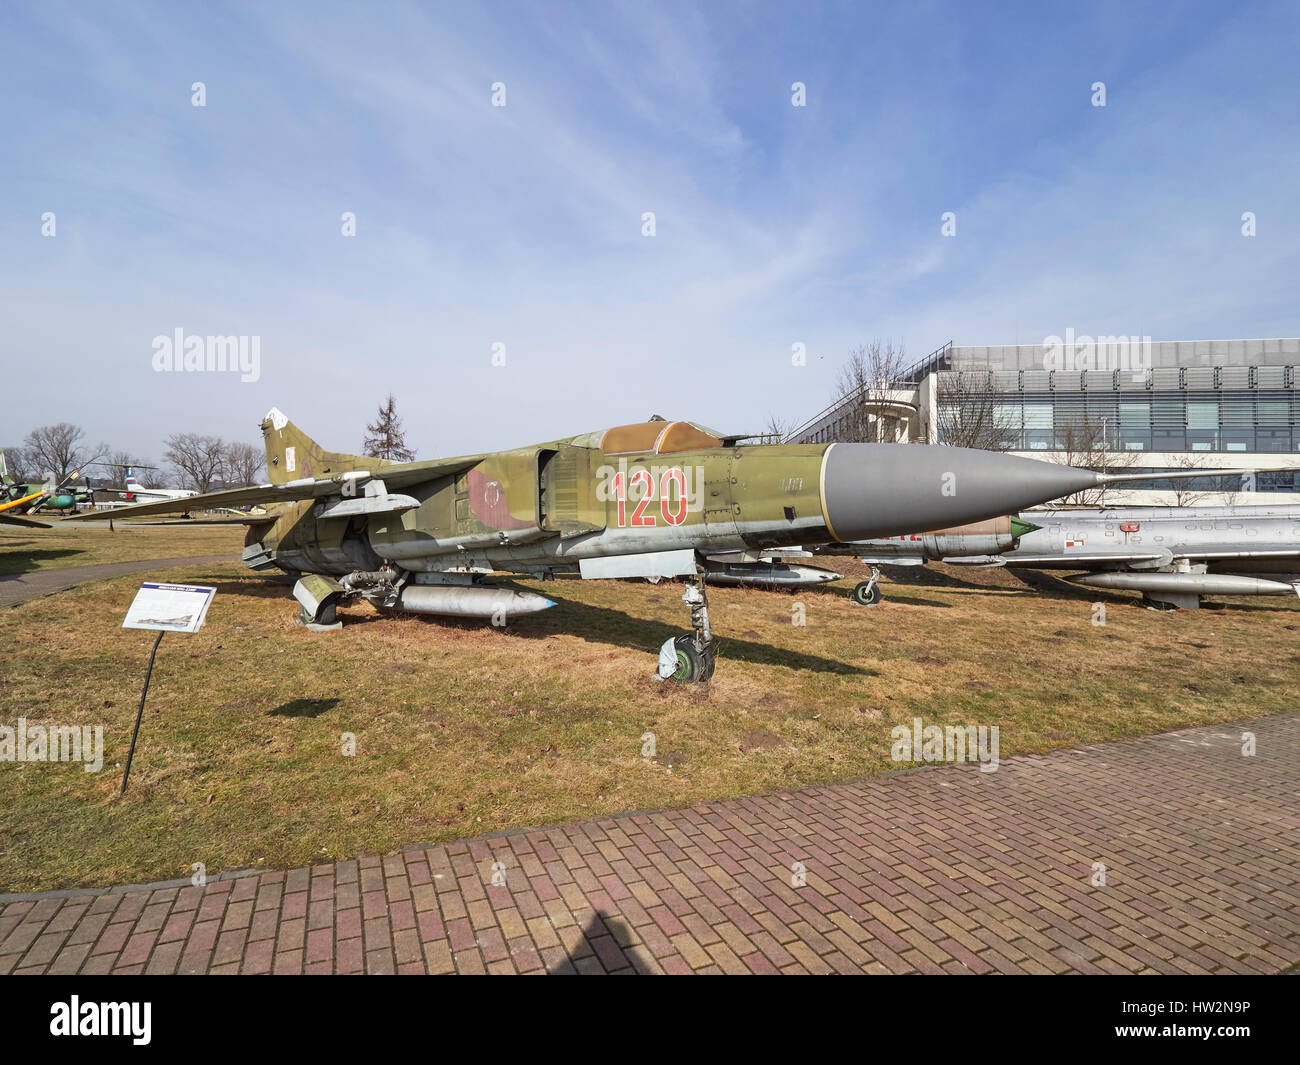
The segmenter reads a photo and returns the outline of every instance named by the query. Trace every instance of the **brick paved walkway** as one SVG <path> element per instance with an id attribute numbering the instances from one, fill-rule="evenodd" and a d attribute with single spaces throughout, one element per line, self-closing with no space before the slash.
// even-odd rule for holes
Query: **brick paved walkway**
<path id="1" fill-rule="evenodd" d="M 996 773 L 946 766 L 782 794 L 514 833 L 307 868 L 232 876 L 201 888 L 170 886 L 7 902 L 0 911 L 0 971 L 22 973 L 716 971 L 735 972 L 1275 972 L 1300 963 L 1300 713 L 1005 761 Z M 1258 754 L 1243 758 L 1240 737 L 1245 728 L 1257 733 Z M 1094 861 L 1106 865 L 1106 886 L 1092 886 Z M 806 866 L 806 885 L 791 886 L 794 862 Z M 506 883 L 492 885 L 494 862 Z"/>

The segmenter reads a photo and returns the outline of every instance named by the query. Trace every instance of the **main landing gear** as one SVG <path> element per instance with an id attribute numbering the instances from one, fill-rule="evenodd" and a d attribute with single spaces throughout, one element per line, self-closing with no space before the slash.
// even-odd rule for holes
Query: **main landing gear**
<path id="1" fill-rule="evenodd" d="M 712 633 L 709 624 L 704 572 L 702 568 L 688 583 L 682 600 L 690 606 L 693 631 L 666 641 L 660 650 L 658 671 L 653 675 L 658 679 L 681 683 L 696 683 L 708 680 L 714 673 L 714 651 L 712 645 Z"/>
<path id="2" fill-rule="evenodd" d="M 883 599 L 883 593 L 878 584 L 880 573 L 879 566 L 870 565 L 871 578 L 856 585 L 853 592 L 853 600 L 863 606 L 875 606 Z"/>

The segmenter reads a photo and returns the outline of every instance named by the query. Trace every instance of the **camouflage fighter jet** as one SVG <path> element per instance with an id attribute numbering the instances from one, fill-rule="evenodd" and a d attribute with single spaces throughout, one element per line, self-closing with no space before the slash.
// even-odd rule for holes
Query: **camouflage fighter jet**
<path id="1" fill-rule="evenodd" d="M 544 578 L 575 572 L 587 579 L 684 577 L 693 630 L 663 644 L 657 676 L 686 683 L 711 676 L 714 658 L 705 591 L 709 555 L 888 536 L 985 520 L 1121 477 L 996 453 L 940 446 L 842 443 L 748 446 L 689 422 L 657 419 L 506 451 L 404 463 L 326 451 L 274 408 L 261 423 L 271 484 L 139 505 L 68 520 L 106 520 L 258 504 L 268 512 L 239 519 L 249 526 L 242 560 L 253 570 L 278 568 L 298 577 L 294 590 L 304 625 L 335 628 L 337 605 L 360 597 L 391 610 L 492 619 L 494 623 L 555 605 L 542 595 L 488 584 L 491 573 L 504 571 Z"/>

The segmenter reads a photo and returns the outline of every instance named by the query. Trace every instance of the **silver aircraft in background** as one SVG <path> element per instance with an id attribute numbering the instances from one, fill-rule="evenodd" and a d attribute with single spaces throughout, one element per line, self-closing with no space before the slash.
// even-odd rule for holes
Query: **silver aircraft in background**
<path id="1" fill-rule="evenodd" d="M 1004 552 L 945 557 L 945 562 L 1041 570 L 1086 571 L 1067 580 L 1091 588 L 1140 591 L 1148 605 L 1160 608 L 1198 609 L 1203 596 L 1300 595 L 1300 504 L 1264 507 L 1196 507 L 1065 510 L 1020 515 L 1041 527 L 1022 535 L 1017 546 Z"/>
<path id="2" fill-rule="evenodd" d="M 843 574 L 805 563 L 805 559 L 819 561 L 827 556 L 856 557 L 871 565 L 872 577 L 856 586 L 853 597 L 862 605 L 873 606 L 883 598 L 878 586 L 880 564 L 909 566 L 944 560 L 955 555 L 990 555 L 1013 549 L 1022 535 L 1040 527 L 1022 519 L 1005 516 L 933 532 L 801 547 L 773 548 L 710 554 L 705 561 L 709 581 L 714 584 L 753 585 L 764 587 L 805 587 L 843 579 Z"/>
<path id="3" fill-rule="evenodd" d="M 878 583 L 880 565 L 919 565 L 930 562 L 1015 569 L 1085 571 L 1065 579 L 1088 588 L 1140 591 L 1149 607 L 1197 609 L 1203 596 L 1300 595 L 1300 505 L 1269 506 L 1142 508 L 1033 511 L 939 532 L 815 547 L 813 552 L 853 553 L 872 567 L 872 578 L 859 584 L 853 593 L 858 602 L 872 606 L 882 598 Z"/>
<path id="4" fill-rule="evenodd" d="M 1268 507 L 1194 507 L 1031 511 L 928 532 L 812 545 L 807 548 L 770 548 L 709 557 L 707 564 L 714 582 L 799 587 L 841 579 L 841 574 L 803 562 L 822 560 L 824 556 L 854 556 L 870 566 L 870 577 L 855 586 L 852 598 L 865 607 L 882 601 L 881 566 L 914 566 L 936 561 L 959 565 L 1087 571 L 1066 579 L 1086 587 L 1141 591 L 1147 605 L 1157 608 L 1198 609 L 1202 596 L 1300 595 L 1300 504 Z M 1174 475 L 1183 478 L 1211 476 L 1225 471 L 1198 471 Z"/>

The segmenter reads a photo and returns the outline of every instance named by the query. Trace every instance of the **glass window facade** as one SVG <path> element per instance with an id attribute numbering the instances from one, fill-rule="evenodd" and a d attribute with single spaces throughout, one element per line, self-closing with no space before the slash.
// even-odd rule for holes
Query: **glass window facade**
<path id="1" fill-rule="evenodd" d="M 1193 481 L 1168 479 L 1160 477 L 1161 473 L 1186 472 L 1174 469 L 1145 467 L 1125 468 L 1124 474 L 1151 472 L 1152 476 L 1149 480 L 1128 481 L 1122 486 L 1123 490 L 1142 491 L 1180 491 L 1200 494 L 1214 492 L 1229 493 L 1247 491 L 1241 475 L 1232 475 L 1198 478 Z M 1255 492 L 1293 492 L 1300 488 L 1300 471 L 1281 471 L 1255 474 Z"/>
<path id="2" fill-rule="evenodd" d="M 1014 450 L 1058 450 L 1089 435 L 1113 450 L 1153 452 L 1241 452 L 1294 453 L 1300 450 L 1300 392 L 1276 389 L 1156 389 L 1126 390 L 1117 375 L 1091 373 L 1071 378 L 1072 389 L 1000 391 L 993 396 L 999 421 L 1019 435 Z"/>
<path id="3" fill-rule="evenodd" d="M 1098 337 L 1094 358 L 1065 365 L 1044 344 L 992 347 L 955 347 L 950 341 L 901 374 L 894 387 L 917 390 L 917 401 L 943 396 L 946 408 L 954 395 L 967 395 L 977 421 L 985 421 L 992 401 L 995 422 L 1011 431 L 1013 449 L 1031 452 L 1067 450 L 1083 443 L 1123 452 L 1300 454 L 1300 339 L 1258 339 L 1190 342 Z M 796 441 L 825 442 L 843 438 L 853 420 L 845 417 L 845 400 L 824 409 L 791 436 Z M 1127 359 L 1109 360 L 1114 341 L 1128 339 Z M 962 421 L 932 411 L 941 443 L 944 424 Z M 1292 491 L 1289 475 L 1269 475 L 1279 491 Z M 944 389 L 943 384 L 957 381 L 956 389 Z"/>

